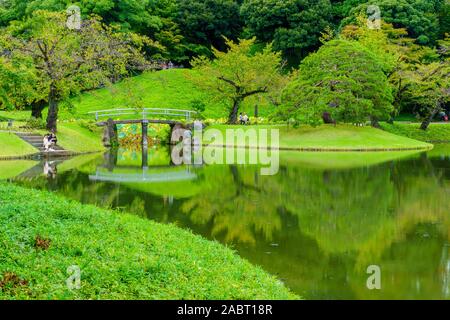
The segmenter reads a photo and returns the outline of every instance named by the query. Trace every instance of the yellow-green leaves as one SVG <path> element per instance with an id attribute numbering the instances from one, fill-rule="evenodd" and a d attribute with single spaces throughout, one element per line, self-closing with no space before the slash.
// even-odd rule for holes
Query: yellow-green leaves
<path id="1" fill-rule="evenodd" d="M 197 58 L 193 60 L 192 64 L 197 73 L 198 77 L 193 77 L 194 82 L 202 89 L 214 95 L 217 100 L 226 101 L 230 112 L 229 117 L 229 122 L 234 124 L 241 103 L 246 99 L 253 96 L 268 96 L 270 92 L 279 88 L 278 84 L 282 81 L 281 69 L 282 65 L 282 61 L 281 54 L 273 51 L 271 45 L 266 46 L 263 50 L 253 53 L 253 48 L 255 44 L 255 38 L 252 39 L 242 40 L 236 43 L 226 38 L 226 44 L 229 49 L 226 53 L 213 48 L 214 61 L 204 57 Z"/>

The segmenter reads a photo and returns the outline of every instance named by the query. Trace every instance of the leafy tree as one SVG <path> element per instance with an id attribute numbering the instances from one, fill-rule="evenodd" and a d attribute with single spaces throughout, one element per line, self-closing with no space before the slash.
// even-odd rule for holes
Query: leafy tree
<path id="1" fill-rule="evenodd" d="M 337 19 L 339 19 L 338 23 L 343 19 L 349 16 L 350 10 L 359 5 L 367 2 L 367 0 L 333 0 L 335 1 L 331 1 L 333 6 L 333 11 L 336 16 Z"/>
<path id="2" fill-rule="evenodd" d="M 240 7 L 238 1 L 234 0 L 192 0 L 188 1 L 182 0 L 177 0 L 178 6 L 175 16 L 175 21 L 183 31 L 190 56 L 195 55 L 211 55 L 211 46 L 220 50 L 226 50 L 225 42 L 223 37 L 236 40 L 242 29 L 242 24 L 239 12 Z"/>
<path id="3" fill-rule="evenodd" d="M 215 96 L 217 100 L 230 102 L 228 123 L 236 123 L 239 110 L 241 103 L 246 99 L 253 96 L 262 96 L 267 95 L 273 90 L 277 88 L 279 82 L 282 78 L 280 72 L 282 67 L 281 54 L 273 51 L 270 45 L 266 46 L 262 51 L 252 54 L 252 48 L 255 42 L 255 38 L 248 40 L 241 40 L 237 43 L 225 38 L 228 52 L 222 52 L 213 48 L 214 61 L 204 56 L 193 60 L 192 64 L 198 76 L 192 78 L 199 87 Z"/>
<path id="4" fill-rule="evenodd" d="M 405 37 L 406 33 L 405 29 L 396 29 L 390 24 L 382 23 L 381 31 L 368 29 L 363 23 L 358 26 L 347 25 L 342 31 L 341 36 L 345 38 L 355 40 L 362 44 L 384 61 L 388 62 L 389 80 L 394 90 L 394 104 L 399 111 L 409 105 L 413 111 L 419 115 L 423 121 L 421 128 L 425 131 L 434 117 L 441 109 L 448 100 L 448 72 L 449 44 L 447 40 L 438 41 L 440 47 L 438 51 L 430 48 L 418 45 L 412 39 Z"/>
<path id="5" fill-rule="evenodd" d="M 128 73 L 131 70 L 139 70 L 149 67 L 139 50 L 143 43 L 152 44 L 149 39 L 130 34 L 114 33 L 112 29 L 104 25 L 95 17 L 85 20 L 79 30 L 73 30 L 67 27 L 65 14 L 45 11 L 36 11 L 31 18 L 22 23 L 13 23 L 0 38 L 0 52 L 10 52 L 2 58 L 12 61 L 22 61 L 23 64 L 31 67 L 39 80 L 39 86 L 48 97 L 49 109 L 47 120 L 47 130 L 56 130 L 59 104 L 72 94 L 77 93 L 84 89 L 99 86 Z"/>
<path id="6" fill-rule="evenodd" d="M 319 38 L 322 32 L 328 26 L 332 24 L 332 8 L 329 0 L 287 0 L 283 1 L 273 0 L 244 0 L 243 4 L 241 8 L 241 13 L 246 25 L 248 34 L 252 36 L 256 36 L 258 40 L 267 43 L 273 42 L 274 49 L 281 51 L 291 64 L 298 64 L 301 58 L 320 45 Z"/>
<path id="7" fill-rule="evenodd" d="M 437 0 L 433 1 L 425 0 L 371 0 L 366 3 L 361 4 L 350 11 L 349 16 L 342 21 L 341 26 L 349 24 L 354 24 L 358 16 L 362 14 L 367 14 L 368 5 L 377 5 L 381 11 L 381 18 L 388 23 L 392 23 L 395 28 L 407 28 L 410 37 L 417 39 L 418 43 L 425 45 L 432 44 L 437 40 L 439 33 L 439 26 L 438 9 L 443 0 Z"/>
<path id="8" fill-rule="evenodd" d="M 438 112 L 441 111 L 446 102 L 450 101 L 450 60 L 447 59 L 439 63 L 433 63 L 419 66 L 419 68 L 413 72 L 410 73 L 410 78 L 411 84 L 408 89 L 414 100 L 422 107 L 423 121 L 421 125 L 421 130 L 427 130 L 431 122 Z"/>
<path id="9" fill-rule="evenodd" d="M 354 41 L 342 40 L 332 40 L 321 47 L 318 52 L 310 55 L 302 62 L 296 79 L 287 86 L 283 93 L 283 106 L 278 112 L 279 116 L 286 120 L 293 118 L 298 122 L 314 124 L 319 124 L 323 116 L 328 113 L 335 121 L 364 123 L 369 118 L 376 127 L 378 119 L 386 118 L 393 109 L 392 104 L 393 98 L 386 74 L 383 69 L 383 64 L 379 58 L 362 45 Z"/>
<path id="10" fill-rule="evenodd" d="M 382 21 L 380 30 L 375 30 L 368 28 L 365 22 L 365 17 L 361 16 L 358 20 L 358 25 L 348 25 L 343 28 L 339 36 L 344 39 L 357 41 L 376 55 L 382 63 L 393 89 L 395 111 L 391 119 L 402 110 L 412 111 L 415 107 L 416 103 L 412 101 L 408 91 L 408 87 L 410 83 L 410 72 L 416 69 L 416 66 L 422 63 L 428 63 L 439 60 L 436 51 L 428 47 L 417 45 L 414 39 L 408 38 L 406 29 L 400 28 L 394 28 L 392 24 L 389 24 Z"/>
<path id="11" fill-rule="evenodd" d="M 92 14 L 101 16 L 106 24 L 116 26 L 123 32 L 133 32 L 147 36 L 160 42 L 166 48 L 156 47 L 145 48 L 154 59 L 169 59 L 176 62 L 188 61 L 193 55 L 211 54 L 211 46 L 221 49 L 225 49 L 223 35 L 235 40 L 241 32 L 242 25 L 239 13 L 240 1 L 234 0 L 195 0 L 189 1 L 179 0 L 80 0 L 76 4 L 80 7 L 82 15 L 86 17 Z M 73 2 L 68 0 L 4 0 L 10 2 L 4 11 L 0 10 L 0 25 L 6 25 L 11 21 L 29 18 L 35 10 L 63 11 Z"/>
<path id="12" fill-rule="evenodd" d="M 33 88 L 33 84 L 35 80 L 34 74 L 28 68 L 19 66 L 18 68 L 12 63 L 0 56 L 0 109 L 20 109 L 31 102 L 37 93 Z"/>

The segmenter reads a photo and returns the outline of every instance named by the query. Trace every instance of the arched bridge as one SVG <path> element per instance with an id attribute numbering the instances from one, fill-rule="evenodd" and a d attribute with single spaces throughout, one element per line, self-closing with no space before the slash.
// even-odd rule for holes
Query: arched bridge
<path id="1" fill-rule="evenodd" d="M 149 123 L 167 124 L 174 128 L 175 125 L 193 120 L 198 113 L 196 111 L 188 110 L 164 108 L 146 108 L 140 109 L 127 108 L 123 109 L 119 109 L 99 110 L 90 112 L 87 114 L 94 116 L 98 126 L 107 126 L 107 132 L 105 145 L 110 146 L 117 142 L 117 124 L 141 124 L 142 128 L 142 144 L 145 149 L 147 148 L 148 127 Z"/>
<path id="2" fill-rule="evenodd" d="M 164 108 L 147 108 L 139 109 L 128 108 L 124 109 L 119 109 L 99 110 L 87 113 L 94 116 L 97 122 L 102 119 L 108 119 L 127 118 L 131 117 L 135 120 L 122 119 L 114 121 L 121 124 L 124 123 L 138 123 L 145 120 L 156 123 L 175 123 L 180 122 L 181 119 L 188 121 L 192 120 L 197 113 L 196 111 L 188 110 Z"/>

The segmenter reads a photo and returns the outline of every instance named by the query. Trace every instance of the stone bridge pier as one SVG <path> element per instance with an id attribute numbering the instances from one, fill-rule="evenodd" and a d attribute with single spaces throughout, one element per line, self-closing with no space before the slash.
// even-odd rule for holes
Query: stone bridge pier
<path id="1" fill-rule="evenodd" d="M 196 121 L 190 124 L 183 124 L 183 123 L 171 120 L 121 120 L 115 121 L 111 118 L 104 122 L 97 123 L 101 126 L 105 127 L 103 137 L 103 143 L 105 147 L 114 148 L 118 147 L 119 143 L 118 138 L 118 133 L 117 124 L 141 124 L 142 136 L 142 164 L 143 168 L 148 168 L 148 128 L 149 124 L 156 123 L 169 125 L 171 129 L 170 132 L 169 142 L 171 145 L 175 145 L 183 141 L 186 136 L 192 136 L 194 130 L 203 130 L 204 126 L 200 121 Z"/>

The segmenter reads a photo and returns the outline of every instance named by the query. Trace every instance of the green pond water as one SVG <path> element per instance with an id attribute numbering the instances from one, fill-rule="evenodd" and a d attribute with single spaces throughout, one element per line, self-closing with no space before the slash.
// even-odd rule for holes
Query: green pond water
<path id="1" fill-rule="evenodd" d="M 107 208 L 119 208 L 136 215 L 163 223 L 171 223 L 232 247 L 241 256 L 279 278 L 294 292 L 307 299 L 450 299 L 450 146 L 442 145 L 427 153 L 412 152 L 402 153 L 314 153 L 280 152 L 280 170 L 275 176 L 263 176 L 258 165 L 224 165 L 172 166 L 168 149 L 151 149 L 148 155 L 148 169 L 142 169 L 142 158 L 139 152 L 121 150 L 116 154 L 87 155 L 62 161 L 48 162 L 31 161 L 0 162 L 0 178 L 30 188 L 52 190 L 71 199 Z M 381 271 L 381 289 L 369 290 L 366 284 L 368 277 L 367 268 L 372 265 L 379 266 Z"/>

